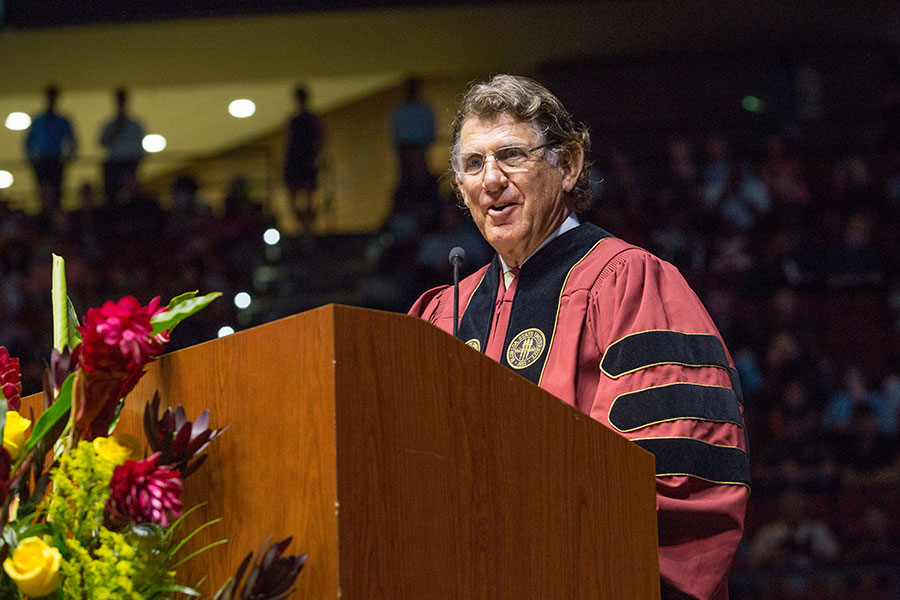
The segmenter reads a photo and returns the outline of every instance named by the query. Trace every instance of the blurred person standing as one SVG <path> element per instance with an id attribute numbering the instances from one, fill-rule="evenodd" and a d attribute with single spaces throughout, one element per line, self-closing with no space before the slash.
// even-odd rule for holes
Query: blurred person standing
<path id="1" fill-rule="evenodd" d="M 324 145 L 324 132 L 320 117 L 309 111 L 307 104 L 308 100 L 308 92 L 304 87 L 297 87 L 294 93 L 297 104 L 297 112 L 289 121 L 286 129 L 285 152 L 283 176 L 285 185 L 289 192 L 291 206 L 300 222 L 304 232 L 308 231 L 315 218 L 315 208 L 313 204 L 313 193 L 317 187 L 319 155 Z"/>
<path id="2" fill-rule="evenodd" d="M 427 151 L 435 139 L 435 122 L 433 112 L 430 106 L 421 96 L 421 82 L 418 78 L 410 77 L 403 84 L 403 102 L 393 110 L 391 127 L 392 141 L 400 163 L 400 180 L 418 179 L 428 174 Z"/>
<path id="3" fill-rule="evenodd" d="M 121 204 L 126 200 L 125 195 L 134 190 L 137 179 L 137 170 L 143 155 L 142 143 L 144 136 L 144 129 L 141 123 L 127 114 L 127 104 L 128 98 L 126 89 L 119 89 L 115 91 L 116 115 L 102 127 L 99 142 L 107 150 L 107 159 L 104 165 L 104 189 L 107 202 L 114 205 Z"/>
<path id="4" fill-rule="evenodd" d="M 45 111 L 33 119 L 25 139 L 26 156 L 33 168 L 38 186 L 42 212 L 53 213 L 59 208 L 61 199 L 64 165 L 76 155 L 77 143 L 70 120 L 56 112 L 56 106 L 59 95 L 59 88 L 53 84 L 45 89 L 46 105 Z"/>

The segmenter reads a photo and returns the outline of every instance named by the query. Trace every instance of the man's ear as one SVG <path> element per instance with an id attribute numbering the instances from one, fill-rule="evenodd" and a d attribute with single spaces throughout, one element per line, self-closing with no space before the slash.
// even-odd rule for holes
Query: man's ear
<path id="1" fill-rule="evenodd" d="M 562 181 L 563 189 L 567 192 L 571 192 L 575 187 L 584 164 L 584 150 L 579 144 L 571 144 L 559 152 L 559 166 L 563 171 L 563 177 Z"/>

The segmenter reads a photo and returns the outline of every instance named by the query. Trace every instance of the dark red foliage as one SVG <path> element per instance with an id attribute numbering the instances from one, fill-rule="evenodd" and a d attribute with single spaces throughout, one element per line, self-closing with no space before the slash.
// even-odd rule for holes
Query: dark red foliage
<path id="1" fill-rule="evenodd" d="M 175 410 L 168 407 L 160 418 L 159 414 L 160 396 L 156 393 L 151 403 L 147 403 L 144 414 L 144 427 L 147 440 L 152 450 L 160 455 L 159 464 L 171 466 L 180 471 L 184 480 L 200 467 L 206 459 L 206 455 L 201 455 L 213 440 L 223 433 L 228 428 L 216 429 L 209 429 L 209 411 L 205 410 L 194 422 L 188 421 L 183 406 L 179 405 Z"/>

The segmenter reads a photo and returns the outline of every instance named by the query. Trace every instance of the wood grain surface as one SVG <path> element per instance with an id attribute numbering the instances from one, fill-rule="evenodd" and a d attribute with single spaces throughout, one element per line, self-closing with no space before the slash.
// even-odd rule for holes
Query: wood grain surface
<path id="1" fill-rule="evenodd" d="M 495 598 L 638 599 L 659 597 L 654 469 L 652 456 L 578 411 L 430 325 L 409 317 L 343 308 L 335 313 L 337 456 L 340 509 L 341 583 L 344 598 Z"/>

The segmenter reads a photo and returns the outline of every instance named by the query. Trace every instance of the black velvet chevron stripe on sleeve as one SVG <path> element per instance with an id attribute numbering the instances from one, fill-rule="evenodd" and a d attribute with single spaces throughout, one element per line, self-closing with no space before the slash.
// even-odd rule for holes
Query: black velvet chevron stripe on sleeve
<path id="1" fill-rule="evenodd" d="M 684 419 L 690 419 L 720 422 L 730 422 L 743 426 L 742 417 L 735 394 L 730 388 L 686 383 L 674 383 L 625 393 L 616 398 L 612 405 L 609 415 L 610 423 L 617 429 L 624 432 L 632 431 L 656 423 Z"/>
<path id="2" fill-rule="evenodd" d="M 695 477 L 715 483 L 723 484 L 750 485 L 749 462 L 747 454 L 741 448 L 714 445 L 691 438 L 647 438 L 633 441 L 646 450 L 654 454 L 656 458 L 656 473 L 657 477 L 682 475 Z"/>
<path id="3" fill-rule="evenodd" d="M 711 334 L 691 334 L 667 330 L 650 330 L 629 335 L 611 344 L 605 353 L 601 362 L 601 370 L 611 378 L 616 378 L 631 372 L 659 364 L 676 364 L 694 367 L 712 366 L 729 369 L 728 361 L 724 346 L 719 338 Z"/>

